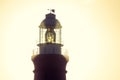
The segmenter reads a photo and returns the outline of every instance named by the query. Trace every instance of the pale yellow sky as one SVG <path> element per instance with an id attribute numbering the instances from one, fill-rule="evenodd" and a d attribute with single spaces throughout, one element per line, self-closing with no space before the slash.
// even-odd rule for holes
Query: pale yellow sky
<path id="1" fill-rule="evenodd" d="M 58 20 L 60 21 L 63 28 L 63 33 L 62 35 L 63 39 L 64 47 L 68 49 L 70 60 L 67 66 L 67 80 L 120 80 L 120 1 L 118 0 L 0 0 L 0 55 L 0 80 L 33 80 L 34 73 L 33 75 L 32 71 L 34 68 L 33 64 L 31 60 L 32 50 L 36 48 L 36 40 L 38 40 L 38 27 L 40 23 L 44 18 L 44 16 L 47 12 L 47 9 L 52 8 L 56 9 L 56 15 Z"/>

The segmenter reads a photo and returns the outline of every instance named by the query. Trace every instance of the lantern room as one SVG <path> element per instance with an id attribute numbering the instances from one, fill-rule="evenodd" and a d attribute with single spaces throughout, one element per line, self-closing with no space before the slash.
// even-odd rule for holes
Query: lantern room
<path id="1" fill-rule="evenodd" d="M 54 13 L 50 13 L 45 15 L 47 16 L 45 18 L 41 23 L 39 27 L 39 44 L 50 43 L 62 44 L 61 43 L 61 27 L 62 29 L 60 22 L 56 19 L 56 15 Z"/>

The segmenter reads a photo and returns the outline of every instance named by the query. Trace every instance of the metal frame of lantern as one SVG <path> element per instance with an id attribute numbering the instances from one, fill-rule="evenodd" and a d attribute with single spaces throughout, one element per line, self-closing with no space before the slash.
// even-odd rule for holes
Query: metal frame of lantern
<path id="1" fill-rule="evenodd" d="M 39 28 L 39 43 L 42 44 L 47 43 L 46 38 L 47 27 L 45 25 L 45 20 L 43 20 L 40 25 Z M 56 19 L 56 24 L 54 30 L 53 28 L 55 36 L 55 40 L 52 42 L 50 43 L 54 43 L 61 44 L 61 29 L 62 27 L 59 21 Z"/>

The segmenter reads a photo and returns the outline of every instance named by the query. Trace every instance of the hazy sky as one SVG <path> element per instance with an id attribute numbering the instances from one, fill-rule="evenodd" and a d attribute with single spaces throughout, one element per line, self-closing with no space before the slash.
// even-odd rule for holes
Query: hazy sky
<path id="1" fill-rule="evenodd" d="M 34 75 L 32 71 L 33 71 L 34 67 L 32 62 L 31 60 L 32 50 L 36 48 L 37 48 L 36 43 L 37 40 L 38 42 L 38 33 L 39 28 L 38 27 L 40 23 L 44 18 L 44 14 L 48 13 L 47 9 L 53 8 L 57 11 L 55 12 L 57 17 L 57 19 L 61 22 L 62 28 L 62 38 L 64 45 L 64 49 L 65 47 L 68 51 L 68 52 L 70 59 L 67 66 L 67 80 L 120 80 L 120 1 L 118 0 L 0 0 L 0 80 L 33 80 Z"/>

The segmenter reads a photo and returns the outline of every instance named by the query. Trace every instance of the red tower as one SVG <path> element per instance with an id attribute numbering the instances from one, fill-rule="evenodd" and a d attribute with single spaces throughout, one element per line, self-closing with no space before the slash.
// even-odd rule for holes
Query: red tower
<path id="1" fill-rule="evenodd" d="M 62 29 L 60 22 L 56 19 L 56 15 L 50 12 L 49 14 L 46 14 L 46 18 L 42 21 L 39 27 L 39 45 L 38 43 L 39 49 L 39 54 L 33 57 L 32 60 L 34 64 L 34 68 L 35 68 L 33 72 L 34 72 L 34 80 L 66 80 L 66 71 L 67 73 L 66 68 L 67 60 L 61 53 L 61 48 L 63 45 L 61 43 L 61 27 Z M 53 11 L 55 10 L 50 10 Z"/>

